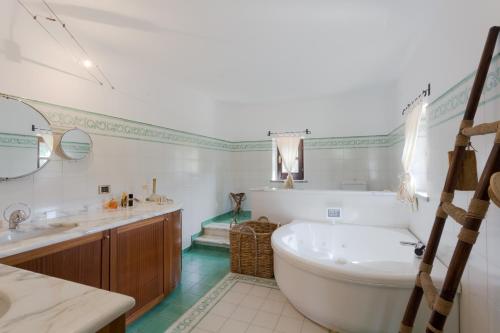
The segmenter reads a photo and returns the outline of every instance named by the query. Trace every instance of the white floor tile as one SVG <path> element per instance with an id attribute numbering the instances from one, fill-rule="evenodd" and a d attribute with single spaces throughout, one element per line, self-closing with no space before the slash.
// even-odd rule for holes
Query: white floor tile
<path id="1" fill-rule="evenodd" d="M 244 297 L 240 304 L 247 307 L 255 309 L 260 309 L 260 308 L 263 304 L 265 300 L 264 298 L 254 296 L 250 295 L 248 295 Z"/>
<path id="2" fill-rule="evenodd" d="M 265 298 L 268 296 L 271 290 L 271 288 L 269 288 L 261 286 L 253 286 L 249 294 L 255 296 Z"/>
<path id="3" fill-rule="evenodd" d="M 261 327 L 251 325 L 247 330 L 246 333 L 273 333 L 273 331 L 269 329 Z"/>
<path id="4" fill-rule="evenodd" d="M 258 312 L 252 322 L 252 325 L 258 326 L 270 329 L 274 329 L 276 326 L 280 316 L 275 314 L 270 313 L 260 311 L 262 312 Z"/>
<path id="5" fill-rule="evenodd" d="M 313 322 L 306 318 L 303 323 L 301 333 L 328 333 L 328 330 L 325 328 Z"/>
<path id="6" fill-rule="evenodd" d="M 212 333 L 209 331 L 198 328 L 195 328 L 189 333 Z"/>
<path id="7" fill-rule="evenodd" d="M 266 297 L 269 299 L 280 302 L 285 303 L 288 301 L 284 294 L 279 290 L 275 289 L 271 289 L 271 290 L 268 296 Z"/>
<path id="8" fill-rule="evenodd" d="M 234 304 L 240 304 L 243 299 L 244 299 L 246 295 L 232 290 L 231 290 L 223 297 L 223 301 Z"/>
<path id="9" fill-rule="evenodd" d="M 233 319 L 249 323 L 252 321 L 257 313 L 256 309 L 249 308 L 239 305 L 236 309 L 231 316 L 231 319 Z"/>
<path id="10" fill-rule="evenodd" d="M 246 323 L 232 319 L 230 319 L 225 322 L 223 326 L 220 330 L 219 332 L 222 333 L 244 333 L 247 329 L 249 325 Z"/>
<path id="11" fill-rule="evenodd" d="M 221 316 L 210 313 L 208 313 L 200 322 L 197 326 L 197 328 L 199 328 L 212 332 L 218 332 L 225 322 L 226 318 Z"/>
<path id="12" fill-rule="evenodd" d="M 230 289 L 233 291 L 238 292 L 244 294 L 248 294 L 250 291 L 254 286 L 250 284 L 246 283 L 238 282 Z"/>
<path id="13" fill-rule="evenodd" d="M 266 299 L 261 307 L 261 310 L 264 311 L 271 313 L 280 315 L 282 313 L 285 303 L 280 302 L 272 300 L 273 299 Z"/>
<path id="14" fill-rule="evenodd" d="M 289 303 L 286 303 L 282 312 L 282 315 L 288 317 L 299 319 L 304 319 L 304 316 L 300 313 Z"/>
<path id="15" fill-rule="evenodd" d="M 302 327 L 303 319 L 298 319 L 289 317 L 281 316 L 275 329 L 275 331 L 282 333 L 300 333 Z"/>
<path id="16" fill-rule="evenodd" d="M 231 316 L 235 310 L 236 309 L 235 304 L 224 301 L 219 301 L 210 311 L 210 313 L 222 316 L 227 318 Z"/>

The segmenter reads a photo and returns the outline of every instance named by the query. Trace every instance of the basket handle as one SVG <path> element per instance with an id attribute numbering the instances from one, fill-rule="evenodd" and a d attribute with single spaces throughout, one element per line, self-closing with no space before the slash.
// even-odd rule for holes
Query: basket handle
<path id="1" fill-rule="evenodd" d="M 257 275 L 258 259 L 258 246 L 257 237 L 255 232 L 251 227 L 244 225 L 238 230 L 238 237 L 239 235 L 238 244 L 239 248 L 238 249 L 238 271 L 241 275 L 241 235 L 244 234 L 248 235 L 253 236 L 254 243 L 255 247 L 255 263 L 254 274 Z"/>

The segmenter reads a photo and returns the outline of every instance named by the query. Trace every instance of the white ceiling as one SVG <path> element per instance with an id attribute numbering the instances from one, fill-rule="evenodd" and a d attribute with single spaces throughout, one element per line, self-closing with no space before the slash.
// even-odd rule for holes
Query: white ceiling
<path id="1" fill-rule="evenodd" d="M 387 0 L 338 1 L 334 0 L 100 0 L 46 0 L 88 51 L 93 61 L 99 64 L 117 88 L 130 91 L 145 98 L 153 94 L 161 94 L 162 88 L 173 82 L 208 94 L 217 100 L 256 102 L 315 97 L 391 81 L 398 77 L 401 66 L 419 38 L 425 11 L 432 1 Z M 16 17 L 10 27 L 17 36 L 24 31 L 24 38 L 17 43 L 45 44 L 53 54 L 65 52 L 23 12 L 15 0 L 9 0 L 9 17 Z M 48 15 L 41 0 L 21 0 L 37 14 Z M 82 69 L 68 68 L 69 72 L 78 71 L 81 76 L 87 75 Z M 49 51 L 45 63 L 52 61 Z M 45 25 L 53 24 L 46 20 Z"/>

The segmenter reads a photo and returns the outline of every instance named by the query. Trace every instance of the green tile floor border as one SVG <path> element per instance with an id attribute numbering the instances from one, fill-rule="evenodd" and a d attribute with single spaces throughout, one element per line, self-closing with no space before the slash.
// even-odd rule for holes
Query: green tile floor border
<path id="1" fill-rule="evenodd" d="M 183 267 L 180 284 L 176 289 L 159 304 L 145 314 L 133 323 L 127 327 L 127 333 L 162 333 L 175 322 L 228 274 L 230 265 L 229 257 L 229 253 L 217 250 L 195 247 L 183 253 L 182 261 Z"/>
<path id="2" fill-rule="evenodd" d="M 170 327 L 165 333 L 184 333 L 191 332 L 194 328 L 210 311 L 227 292 L 238 282 L 243 282 L 266 287 L 278 289 L 277 282 L 273 279 L 267 279 L 233 273 L 229 273 L 202 298 Z"/>

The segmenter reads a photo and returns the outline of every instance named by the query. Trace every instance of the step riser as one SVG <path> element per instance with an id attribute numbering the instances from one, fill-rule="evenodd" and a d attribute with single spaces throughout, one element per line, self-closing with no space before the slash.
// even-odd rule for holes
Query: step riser
<path id="1" fill-rule="evenodd" d="M 225 243 L 214 242 L 206 241 L 202 241 L 195 239 L 194 242 L 194 244 L 198 245 L 209 246 L 218 247 L 229 248 L 229 243 L 225 244 Z"/>
<path id="2" fill-rule="evenodd" d="M 203 233 L 204 235 L 208 235 L 215 236 L 225 237 L 229 238 L 229 231 L 227 230 L 220 229 L 204 228 Z"/>

